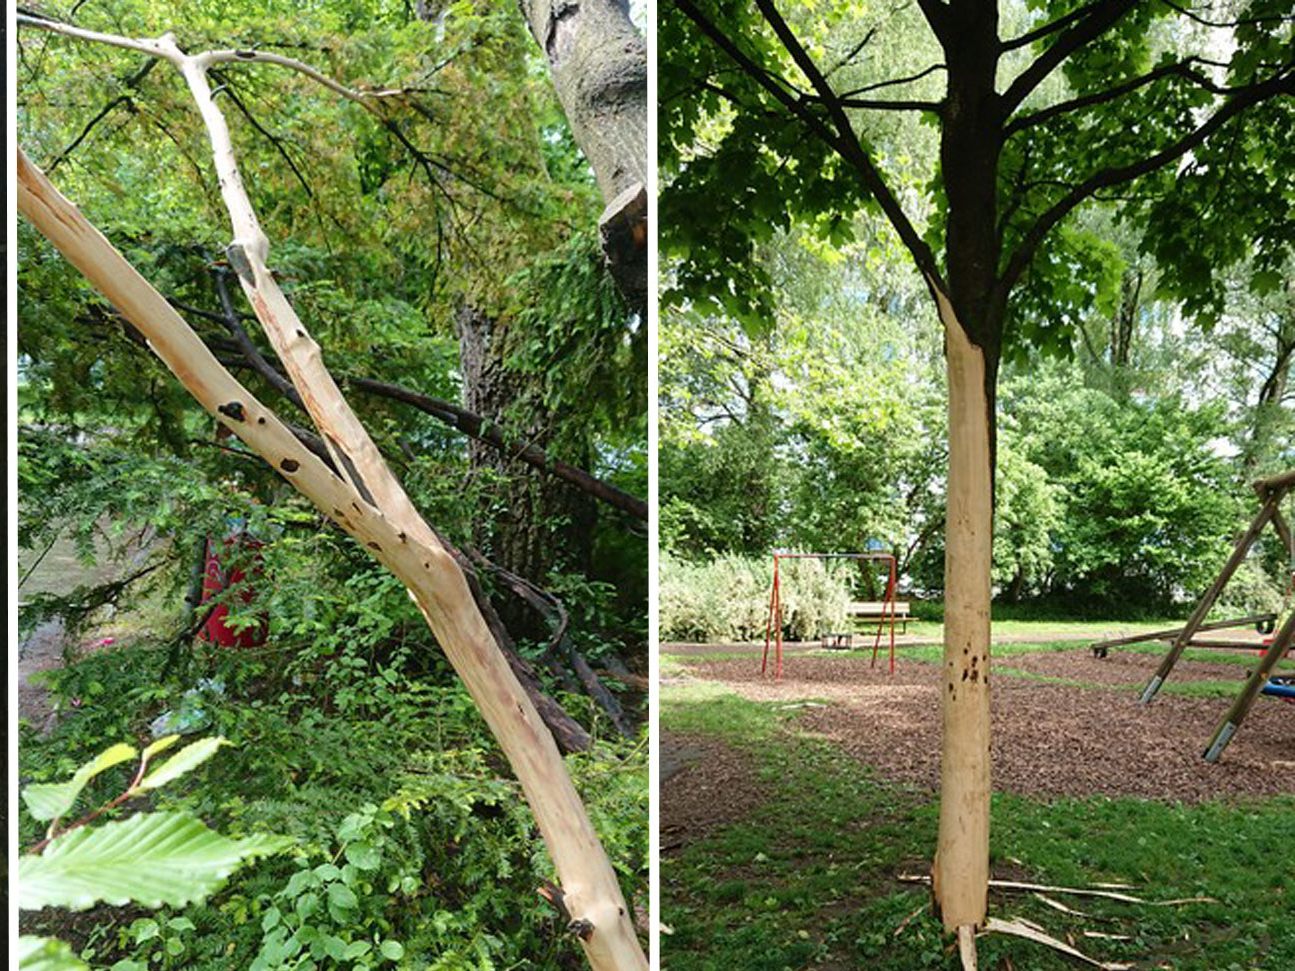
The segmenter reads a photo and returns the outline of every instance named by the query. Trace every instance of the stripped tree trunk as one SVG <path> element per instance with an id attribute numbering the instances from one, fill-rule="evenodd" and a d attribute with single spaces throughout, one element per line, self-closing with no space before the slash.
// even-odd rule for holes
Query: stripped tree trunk
<path id="1" fill-rule="evenodd" d="M 647 70 L 645 42 L 629 18 L 626 0 L 520 0 L 520 5 L 533 37 L 545 53 L 556 92 L 576 141 L 592 167 L 606 208 L 600 220 L 604 249 L 614 278 L 630 305 L 641 312 L 646 310 L 647 290 L 646 246 L 647 122 Z"/>
<path id="2" fill-rule="evenodd" d="M 942 687 L 942 738 L 939 834 L 932 875 L 933 894 L 945 928 L 951 931 L 983 925 L 986 916 L 989 849 L 990 776 L 989 652 L 993 513 L 993 407 L 986 376 L 994 370 L 983 349 L 970 341 L 946 297 L 935 291 L 945 332 L 949 403 L 949 471 L 947 491 L 944 658 Z"/>

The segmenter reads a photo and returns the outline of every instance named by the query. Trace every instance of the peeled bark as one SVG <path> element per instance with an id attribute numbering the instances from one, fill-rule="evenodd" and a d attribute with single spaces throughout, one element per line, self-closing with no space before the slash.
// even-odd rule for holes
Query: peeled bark
<path id="1" fill-rule="evenodd" d="M 520 5 L 533 37 L 545 53 L 556 92 L 576 141 L 592 168 L 606 208 L 600 220 L 605 254 L 614 278 L 632 307 L 644 312 L 647 298 L 646 256 L 647 114 L 647 67 L 645 42 L 629 18 L 628 5 L 624 0 L 520 0 Z"/>
<path id="2" fill-rule="evenodd" d="M 995 370 L 982 348 L 969 340 L 949 301 L 937 289 L 936 298 L 945 332 L 949 393 L 949 465 L 946 540 L 941 776 L 939 834 L 931 881 L 936 904 L 946 930 L 981 926 L 986 919 L 989 849 L 990 774 L 989 711 L 990 619 L 993 509 L 993 409 L 985 376 Z"/>

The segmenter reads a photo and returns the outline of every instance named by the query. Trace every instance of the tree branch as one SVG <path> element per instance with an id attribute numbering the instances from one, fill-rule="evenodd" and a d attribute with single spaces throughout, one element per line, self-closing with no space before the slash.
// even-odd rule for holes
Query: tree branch
<path id="1" fill-rule="evenodd" d="M 867 93 L 889 87 L 916 82 L 939 70 L 946 70 L 946 64 L 938 63 L 929 66 L 918 73 L 901 78 L 896 78 L 878 82 L 840 93 L 840 98 L 851 98 L 861 94 Z"/>
<path id="2" fill-rule="evenodd" d="M 1090 13 L 1105 0 L 1094 0 L 1094 2 L 1081 6 L 1053 21 L 1044 24 L 1016 38 L 1002 41 L 1000 45 L 1000 51 L 1005 52 L 1027 46 L 1052 34 L 1068 26 L 1074 22 Z"/>
<path id="3" fill-rule="evenodd" d="M 840 130 L 835 132 L 807 106 L 814 101 L 797 99 L 774 82 L 763 69 L 737 47 L 721 29 L 707 18 L 691 0 L 675 0 L 676 6 L 721 50 L 745 73 L 762 86 L 857 171 L 867 189 L 872 193 L 924 275 L 943 286 L 934 256 L 908 219 L 898 201 L 856 138 L 832 90 L 769 0 L 757 0 L 757 6 L 816 90 Z"/>
<path id="4" fill-rule="evenodd" d="M 1083 9 L 1085 15 L 1070 26 L 1012 82 L 1002 96 L 1003 117 L 1008 117 L 1058 66 L 1079 49 L 1099 37 L 1135 6 L 1141 0 L 1100 0 Z"/>
<path id="5" fill-rule="evenodd" d="M 644 522 L 648 521 L 648 507 L 645 501 L 610 484 L 584 470 L 548 456 L 545 450 L 532 444 L 515 442 L 499 425 L 463 407 L 402 386 L 378 380 L 343 375 L 342 382 L 369 394 L 410 405 L 464 434 L 493 447 L 534 468 L 563 480 L 591 496 Z M 277 367 L 261 353 L 242 324 L 242 316 L 234 307 L 228 284 L 228 271 L 221 267 L 212 272 L 224 313 L 218 314 L 174 300 L 170 301 L 176 308 L 221 324 L 231 335 L 233 348 L 242 356 L 247 365 L 276 390 L 304 412 L 305 406 L 296 390 Z M 310 435 L 311 441 L 302 440 L 314 451 L 320 440 Z"/>
<path id="6" fill-rule="evenodd" d="M 78 135 L 50 161 L 46 171 L 52 173 L 60 164 L 68 159 L 73 151 L 90 135 L 94 128 L 116 108 L 124 104 L 129 105 L 133 102 L 130 92 L 118 96 L 106 104 L 93 118 L 89 120 Z M 143 80 L 157 64 L 157 60 L 150 58 L 136 71 L 121 81 L 122 86 L 132 91 L 136 89 Z"/>
<path id="7" fill-rule="evenodd" d="M 926 112 L 940 114 L 944 107 L 942 102 L 889 100 L 873 100 L 854 98 L 841 98 L 836 102 L 844 108 L 872 110 L 911 111 Z"/>
<path id="8" fill-rule="evenodd" d="M 1009 260 L 1000 285 L 1010 290 L 1031 262 L 1038 247 L 1050 231 L 1078 205 L 1098 191 L 1130 181 L 1152 172 L 1177 159 L 1203 143 L 1213 134 L 1243 111 L 1273 96 L 1295 92 L 1295 73 L 1288 67 L 1280 74 L 1263 82 L 1237 91 L 1232 98 L 1196 129 L 1154 154 L 1134 163 L 1102 169 L 1074 187 L 1040 216 L 1030 228 Z"/>
<path id="9" fill-rule="evenodd" d="M 1026 129 L 1043 123 L 1054 117 L 1082 110 L 1112 101 L 1165 77 L 1177 76 L 1189 79 L 1199 86 L 1216 94 L 1227 94 L 1230 89 L 1219 88 L 1208 78 L 1190 68 L 1200 59 L 1190 57 L 1181 61 L 1170 63 L 1106 89 L 1056 104 L 1032 113 L 1015 118 L 1004 129 L 1004 140 Z"/>

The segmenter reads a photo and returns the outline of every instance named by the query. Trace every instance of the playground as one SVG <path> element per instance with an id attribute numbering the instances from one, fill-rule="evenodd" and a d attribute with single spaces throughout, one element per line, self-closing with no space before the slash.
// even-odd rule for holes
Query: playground
<path id="1" fill-rule="evenodd" d="M 1258 862 L 1256 847 L 1286 845 L 1295 833 L 1291 778 L 1294 768 L 1295 616 L 1266 612 L 1220 617 L 1216 609 L 1235 574 L 1270 524 L 1286 551 L 1293 545 L 1280 505 L 1295 481 L 1286 474 L 1256 483 L 1260 508 L 1184 621 L 1005 620 L 994 625 L 993 666 L 970 664 L 962 680 L 993 681 L 989 730 L 995 826 L 990 847 L 990 907 L 1015 929 L 980 945 L 979 966 L 1049 968 L 1080 962 L 1103 968 L 1286 967 L 1295 954 L 1289 935 L 1263 939 L 1264 964 L 1225 964 L 1265 922 L 1264 913 L 1290 882 L 1281 861 Z M 798 966 L 767 962 L 767 953 L 803 952 L 802 965 L 907 968 L 929 958 L 939 935 L 930 907 L 924 855 L 940 793 L 941 694 L 951 690 L 942 623 L 913 616 L 912 603 L 900 599 L 894 558 L 888 554 L 790 553 L 773 553 L 762 641 L 662 644 L 661 826 L 665 912 L 674 966 L 703 967 L 720 952 L 754 967 Z M 829 574 L 790 568 L 806 561 L 839 565 L 836 610 L 824 605 Z M 1237 880 L 1240 858 L 1268 873 L 1251 883 Z M 861 584 L 878 591 L 876 600 L 853 599 Z M 879 565 L 882 583 L 867 575 Z M 1143 908 L 1164 909 L 1151 920 Z"/>
<path id="2" fill-rule="evenodd" d="M 1096 657 L 1089 644 L 1139 625 L 1040 625 L 1036 639 L 1017 630 L 994 646 L 991 740 L 995 820 L 991 835 L 991 879 L 1084 889 L 1119 883 L 1138 901 L 1192 901 L 1168 907 L 991 887 L 991 911 L 1027 920 L 1107 967 L 1165 968 L 1284 967 L 1295 958 L 1290 938 L 1269 930 L 1291 885 L 1284 863 L 1270 849 L 1295 839 L 1295 716 L 1283 698 L 1261 697 L 1217 764 L 1205 762 L 1202 750 L 1260 656 L 1261 635 L 1252 629 L 1232 636 L 1256 644 L 1250 652 L 1188 648 L 1154 703 L 1141 705 L 1138 696 L 1164 651 L 1162 643 L 1139 644 Z M 720 953 L 747 967 L 921 967 L 941 945 L 926 885 L 908 882 L 927 872 L 939 779 L 940 648 L 920 632 L 899 639 L 895 674 L 867 649 L 825 650 L 816 643 L 786 644 L 782 679 L 760 673 L 762 645 L 662 645 L 661 838 L 666 953 L 673 968 L 701 968 Z M 979 943 L 981 968 L 1078 968 L 1082 962 L 1026 941 L 990 937 Z M 1251 964 L 1255 940 L 1263 940 L 1264 963 Z M 1295 670 L 1295 661 L 1277 662 L 1274 677 Z"/>

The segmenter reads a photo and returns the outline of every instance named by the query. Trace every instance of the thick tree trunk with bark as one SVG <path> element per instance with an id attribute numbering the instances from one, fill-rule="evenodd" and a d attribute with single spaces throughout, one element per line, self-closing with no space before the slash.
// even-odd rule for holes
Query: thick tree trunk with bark
<path id="1" fill-rule="evenodd" d="M 647 66 L 645 41 L 630 20 L 626 0 L 518 0 L 531 33 L 547 58 L 553 83 L 575 139 L 593 169 L 606 208 L 600 220 L 604 247 L 612 274 L 631 306 L 640 312 L 646 309 Z"/>
<path id="2" fill-rule="evenodd" d="M 468 445 L 472 469 L 500 475 L 498 514 L 480 519 L 476 542 L 493 561 L 509 571 L 542 585 L 552 569 L 560 565 L 586 571 L 592 558 L 592 537 L 598 511 L 591 498 L 557 479 L 532 475 L 522 462 L 495 448 L 474 440 Z M 464 307 L 456 316 L 460 345 L 460 363 L 466 407 L 491 422 L 508 423 L 517 439 L 548 450 L 558 419 L 543 406 L 541 380 L 508 367 L 509 346 L 506 328 L 490 316 L 472 307 Z M 519 604 L 502 611 L 510 629 L 539 634 L 535 614 Z"/>

